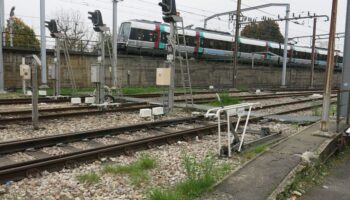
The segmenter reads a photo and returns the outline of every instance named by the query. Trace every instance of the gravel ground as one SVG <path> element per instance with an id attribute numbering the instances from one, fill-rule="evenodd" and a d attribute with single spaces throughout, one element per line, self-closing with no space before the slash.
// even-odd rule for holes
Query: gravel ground
<path id="1" fill-rule="evenodd" d="M 39 125 L 41 130 L 34 131 L 30 123 L 18 124 L 9 124 L 5 126 L 5 129 L 0 130 L 0 142 L 37 137 L 62 134 L 95 129 L 107 128 L 145 122 L 150 122 L 152 119 L 146 119 L 140 118 L 138 112 L 129 113 L 118 112 L 114 113 L 110 113 L 94 116 L 87 116 L 67 118 L 63 119 L 47 120 L 42 121 Z M 182 117 L 189 117 L 189 114 L 184 112 L 180 109 L 174 111 L 171 115 L 163 117 L 160 120 L 172 119 Z"/>
<path id="2" fill-rule="evenodd" d="M 18 104 L 14 105 L 0 105 L 0 112 L 9 111 L 27 110 L 31 110 L 32 108 L 31 104 Z M 43 103 L 39 103 L 39 109 L 47 109 L 54 108 L 71 107 L 78 107 L 68 103 L 57 103 L 51 104 Z"/>
<path id="3" fill-rule="evenodd" d="M 305 103 L 301 103 L 290 105 L 284 106 L 273 108 L 265 109 L 260 111 L 256 111 L 255 113 L 262 114 L 271 114 L 283 111 L 292 110 L 303 107 L 311 106 L 322 102 L 320 100 L 318 101 L 309 102 Z M 291 115 L 296 115 L 295 113 L 291 113 Z"/>
<path id="4" fill-rule="evenodd" d="M 6 156 L 6 157 L 15 162 L 23 162 L 28 161 L 36 159 L 35 158 L 31 156 L 21 152 L 13 154 L 11 154 Z"/>
<path id="5" fill-rule="evenodd" d="M 58 172 L 51 173 L 45 172 L 43 176 L 39 178 L 26 179 L 4 186 L 0 186 L 0 190 L 5 191 L 5 194 L 0 199 L 72 199 L 76 200 L 89 199 L 144 199 L 149 189 L 156 187 L 168 188 L 174 185 L 185 178 L 184 168 L 181 163 L 185 153 L 198 159 L 202 159 L 210 152 L 217 152 L 217 135 L 208 135 L 199 140 L 195 140 L 188 142 L 178 142 L 172 145 L 166 145 L 145 151 L 158 161 L 158 166 L 149 172 L 150 180 L 141 184 L 140 186 L 134 186 L 130 181 L 128 175 L 119 175 L 103 174 L 101 171 L 105 163 L 101 163 L 101 161 L 97 161 L 91 164 L 86 164 L 74 169 L 65 169 Z M 300 128 L 285 124 L 269 123 L 257 125 L 253 124 L 248 127 L 254 129 L 263 126 L 278 130 L 283 130 L 288 134 L 294 133 Z M 100 176 L 100 181 L 95 184 L 79 183 L 76 177 L 88 172 L 95 172 Z M 122 156 L 110 158 L 113 163 L 125 165 L 134 161 L 144 152 L 139 152 L 132 156 Z M 218 164 L 227 163 L 235 168 L 241 164 L 241 158 L 235 154 L 231 159 L 216 159 Z M 256 136 L 248 136 L 251 137 L 252 140 Z"/>

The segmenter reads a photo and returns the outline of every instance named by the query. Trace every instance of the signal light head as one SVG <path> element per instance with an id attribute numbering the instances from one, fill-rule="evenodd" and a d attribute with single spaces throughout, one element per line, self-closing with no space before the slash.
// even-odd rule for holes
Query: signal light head
<path id="1" fill-rule="evenodd" d="M 100 11 L 98 10 L 93 11 L 95 12 L 88 12 L 89 15 L 92 15 L 87 18 L 90 19 L 92 22 L 94 26 L 103 26 L 104 24 L 103 25 L 102 15 Z"/>

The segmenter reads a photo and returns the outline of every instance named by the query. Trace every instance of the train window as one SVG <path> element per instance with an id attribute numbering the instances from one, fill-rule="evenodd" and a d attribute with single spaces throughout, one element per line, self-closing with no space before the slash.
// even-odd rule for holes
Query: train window
<path id="1" fill-rule="evenodd" d="M 169 34 L 165 32 L 162 32 L 161 35 L 161 42 L 165 44 L 169 43 L 168 42 L 168 36 Z"/>
<path id="2" fill-rule="evenodd" d="M 280 49 L 278 48 L 269 48 L 269 51 L 273 53 L 274 54 L 281 56 L 283 56 L 281 53 Z"/>
<path id="3" fill-rule="evenodd" d="M 196 41 L 195 37 L 189 36 L 184 37 L 186 38 L 186 42 L 187 46 L 195 47 L 195 41 Z"/>
<path id="4" fill-rule="evenodd" d="M 343 63 L 343 57 L 342 56 L 338 56 L 338 63 Z"/>
<path id="5" fill-rule="evenodd" d="M 130 26 L 131 28 L 131 23 L 122 23 L 121 28 L 120 26 L 119 36 L 122 40 L 123 38 L 123 41 L 126 41 L 129 37 L 131 29 Z"/>
<path id="6" fill-rule="evenodd" d="M 200 38 L 200 47 L 204 47 L 204 38 Z"/>
<path id="7" fill-rule="evenodd" d="M 155 35 L 154 31 L 140 29 L 132 28 L 131 31 L 130 35 L 130 39 L 135 40 L 145 41 L 149 42 L 153 42 L 155 41 L 156 33 Z"/>
<path id="8" fill-rule="evenodd" d="M 207 39 L 203 39 L 203 47 L 208 48 L 214 49 L 225 50 L 230 51 L 232 48 L 232 46 L 231 42 L 222 41 L 218 40 Z"/>

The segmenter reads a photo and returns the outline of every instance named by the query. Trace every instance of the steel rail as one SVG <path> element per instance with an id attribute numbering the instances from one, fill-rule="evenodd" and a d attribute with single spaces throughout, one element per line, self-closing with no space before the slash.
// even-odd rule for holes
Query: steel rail
<path id="1" fill-rule="evenodd" d="M 133 111 L 141 109 L 155 107 L 155 105 L 138 105 L 140 106 L 135 105 L 137 106 L 132 106 L 128 107 L 120 108 L 105 110 L 95 110 L 76 112 L 67 113 L 49 114 L 41 115 L 40 114 L 39 119 L 43 120 L 43 119 L 47 120 L 48 119 L 54 119 L 66 117 L 71 117 L 91 115 L 96 115 L 109 113 L 114 112 L 124 112 Z M 0 119 L 0 124 L 5 124 L 17 122 L 31 121 L 33 117 L 29 116 L 25 116 L 21 117 L 9 118 L 4 118 Z"/>
<path id="2" fill-rule="evenodd" d="M 203 119 L 203 117 L 191 117 L 189 118 L 183 118 L 166 120 L 151 122 L 130 125 L 101 129 L 86 131 L 81 131 L 81 132 L 56 135 L 35 138 L 16 141 L 12 141 L 0 143 L 0 155 L 23 151 L 27 149 L 33 149 L 46 147 L 51 146 L 58 144 L 64 144 L 68 143 L 81 141 L 84 139 L 93 139 L 107 136 L 112 135 L 118 135 L 123 133 L 127 131 L 129 132 L 138 131 L 144 129 L 148 130 L 157 127 L 161 127 L 168 126 L 176 124 L 194 122 L 194 121 Z"/>
<path id="3" fill-rule="evenodd" d="M 95 110 L 99 108 L 96 106 L 79 106 L 77 107 L 68 107 L 52 108 L 48 108 L 40 109 L 39 111 L 40 113 L 47 112 L 59 112 L 68 111 L 87 110 Z M 18 110 L 14 111 L 0 111 L 0 116 L 5 115 L 18 115 L 31 114 L 32 112 L 32 110 Z M 124 103 L 120 105 L 120 107 L 129 106 L 145 105 L 147 103 L 143 103 Z"/>

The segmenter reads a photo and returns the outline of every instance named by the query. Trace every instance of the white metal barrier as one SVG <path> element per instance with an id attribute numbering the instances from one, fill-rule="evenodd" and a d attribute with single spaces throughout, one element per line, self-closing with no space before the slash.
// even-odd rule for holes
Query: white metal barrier
<path id="1" fill-rule="evenodd" d="M 246 116 L 245 124 L 244 127 L 238 150 L 239 153 L 241 151 L 245 136 L 251 112 L 253 108 L 257 107 L 261 103 L 243 103 L 241 104 L 234 105 L 230 106 L 220 107 L 209 109 L 205 115 L 206 118 L 217 118 L 218 120 L 218 130 L 219 152 L 219 156 L 221 153 L 222 145 L 221 136 L 222 132 L 221 131 L 221 114 L 226 113 L 227 127 L 227 132 L 228 140 L 227 138 L 228 152 L 228 157 L 231 157 L 232 153 L 231 145 L 234 140 L 236 139 L 232 133 L 230 123 L 231 125 L 231 117 L 237 115 L 238 117 L 234 131 L 237 132 L 241 120 L 243 116 Z"/>

